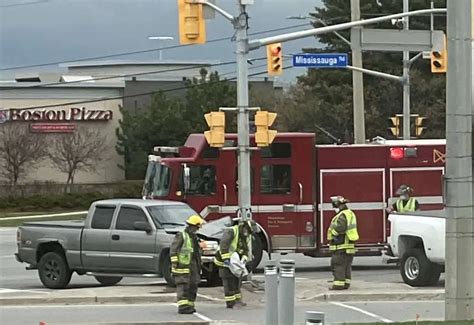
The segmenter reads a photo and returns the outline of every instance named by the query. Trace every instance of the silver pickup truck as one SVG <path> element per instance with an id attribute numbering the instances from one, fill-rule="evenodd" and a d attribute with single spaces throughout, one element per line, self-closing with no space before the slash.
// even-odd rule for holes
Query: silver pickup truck
<path id="1" fill-rule="evenodd" d="M 197 213 L 184 203 L 167 201 L 132 199 L 113 199 L 93 202 L 84 221 L 42 222 L 28 222 L 19 227 L 17 233 L 17 243 L 18 251 L 15 255 L 18 261 L 28 263 L 27 269 L 37 269 L 41 281 L 45 287 L 55 289 L 65 288 L 69 284 L 73 272 L 82 275 L 93 275 L 102 285 L 115 285 L 124 277 L 158 277 L 163 276 L 170 285 L 174 284 L 170 271 L 169 247 L 176 233 L 184 229 L 186 218 Z M 224 218 L 214 222 L 208 223 L 197 234 L 205 243 L 203 250 L 203 277 L 215 284 L 218 280 L 218 276 L 212 262 L 213 257 L 218 247 L 218 242 L 226 225 L 232 223 L 231 218 Z"/>

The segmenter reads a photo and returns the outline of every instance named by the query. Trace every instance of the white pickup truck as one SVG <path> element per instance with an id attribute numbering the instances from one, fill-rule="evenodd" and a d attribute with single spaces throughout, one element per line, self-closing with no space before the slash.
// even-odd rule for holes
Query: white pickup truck
<path id="1" fill-rule="evenodd" d="M 390 226 L 391 230 L 388 240 L 389 245 L 387 255 L 392 256 L 399 259 L 401 275 L 405 283 L 414 286 L 428 286 L 437 284 L 441 273 L 444 272 L 445 256 L 445 240 L 446 214 L 445 210 L 437 210 L 435 211 L 420 211 L 409 213 L 393 213 L 389 215 Z"/>

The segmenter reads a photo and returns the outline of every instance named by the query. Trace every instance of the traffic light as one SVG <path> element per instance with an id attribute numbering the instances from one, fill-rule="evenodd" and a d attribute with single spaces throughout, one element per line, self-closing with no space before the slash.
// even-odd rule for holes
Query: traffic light
<path id="1" fill-rule="evenodd" d="M 225 112 L 211 112 L 204 115 L 207 123 L 211 130 L 203 132 L 208 143 L 212 147 L 223 147 L 225 140 Z"/>
<path id="2" fill-rule="evenodd" d="M 446 73 L 447 69 L 447 62 L 448 64 L 447 55 L 448 55 L 447 50 L 446 41 L 446 37 L 444 37 L 444 45 L 442 50 L 440 51 L 432 51 L 431 54 L 431 72 L 434 73 Z"/>
<path id="3" fill-rule="evenodd" d="M 268 73 L 270 76 L 274 76 L 281 75 L 283 71 L 282 49 L 281 44 L 282 43 L 275 43 L 273 44 L 267 45 L 267 69 Z"/>
<path id="4" fill-rule="evenodd" d="M 392 126 L 388 128 L 391 132 L 394 137 L 400 137 L 400 117 L 396 116 L 394 117 L 390 117 L 389 119 L 391 122 Z"/>
<path id="5" fill-rule="evenodd" d="M 177 0 L 178 2 L 179 30 L 180 44 L 204 44 L 206 41 L 206 32 L 204 15 L 203 10 L 203 5 L 199 3 L 193 3 L 193 0 Z"/>
<path id="6" fill-rule="evenodd" d="M 421 135 L 426 128 L 423 124 L 424 122 L 427 118 L 425 117 L 416 117 L 415 120 L 415 133 L 417 137 L 421 136 Z"/>
<path id="7" fill-rule="evenodd" d="M 255 124 L 256 128 L 255 137 L 255 141 L 258 147 L 262 147 L 269 146 L 273 141 L 276 136 L 277 131 L 268 129 L 274 122 L 278 114 L 266 111 L 257 111 L 255 115 Z"/>

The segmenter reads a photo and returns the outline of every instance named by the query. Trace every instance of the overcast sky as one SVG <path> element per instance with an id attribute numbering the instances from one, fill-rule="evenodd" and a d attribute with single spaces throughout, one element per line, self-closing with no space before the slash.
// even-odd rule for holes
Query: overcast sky
<path id="1" fill-rule="evenodd" d="M 176 0 L 0 0 L 0 68 L 72 60 L 90 57 L 169 46 L 178 45 L 177 7 Z M 255 5 L 249 6 L 250 24 L 249 33 L 290 26 L 309 24 L 309 20 L 289 20 L 285 17 L 292 15 L 306 15 L 320 5 L 320 0 L 255 0 Z M 164 60 L 206 60 L 229 61 L 234 59 L 234 44 L 228 40 L 204 45 L 162 51 Z M 209 40 L 233 35 L 233 30 L 229 22 L 217 15 L 215 19 L 207 21 L 207 35 Z M 314 37 L 284 44 L 284 54 L 299 52 L 302 47 L 317 46 Z M 138 55 L 113 58 L 113 60 L 147 60 L 158 59 L 158 51 Z M 217 0 L 217 4 L 235 15 L 237 9 L 236 0 Z M 173 36 L 175 40 L 165 42 L 161 45 L 156 41 L 148 40 L 148 36 Z M 261 49 L 250 54 L 254 57 L 263 57 L 265 52 Z M 294 68 L 292 72 L 284 72 L 288 77 L 305 71 Z M 0 71 L 3 79 L 11 77 L 12 71 Z M 276 34 L 274 33 L 251 36 L 255 38 Z M 301 30 L 307 27 L 298 27 L 287 31 Z M 259 60 L 255 65 L 265 63 Z M 262 67 L 252 71 L 261 71 Z M 280 30 L 277 34 L 287 32 Z"/>

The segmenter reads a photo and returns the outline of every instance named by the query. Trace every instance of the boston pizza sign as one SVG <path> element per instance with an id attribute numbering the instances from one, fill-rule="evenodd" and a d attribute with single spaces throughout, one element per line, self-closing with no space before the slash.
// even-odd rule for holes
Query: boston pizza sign
<path id="1" fill-rule="evenodd" d="M 45 109 L 41 110 L 11 109 L 8 110 L 8 120 L 12 122 L 18 121 L 21 122 L 68 122 L 91 121 L 108 121 L 113 119 L 113 112 L 110 110 L 100 110 L 88 109 L 84 107 L 80 108 L 72 108 L 60 110 Z"/>

